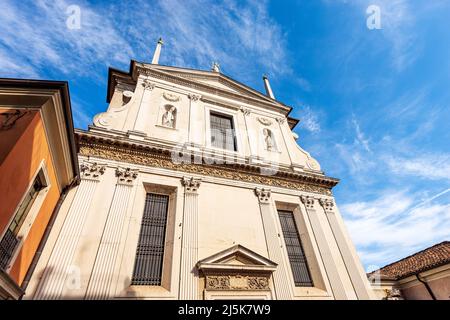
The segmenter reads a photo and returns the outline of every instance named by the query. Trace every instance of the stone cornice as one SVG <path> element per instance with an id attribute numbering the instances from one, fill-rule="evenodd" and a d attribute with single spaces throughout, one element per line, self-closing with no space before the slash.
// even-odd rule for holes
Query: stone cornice
<path id="1" fill-rule="evenodd" d="M 221 178 L 236 180 L 270 186 L 293 189 L 301 191 L 327 195 L 331 195 L 331 189 L 338 183 L 337 179 L 327 177 L 320 174 L 291 172 L 279 170 L 275 175 L 260 175 L 260 166 L 243 163 L 234 163 L 216 164 L 198 163 L 194 161 L 191 163 L 176 163 L 171 160 L 171 149 L 147 144 L 128 140 L 118 137 L 109 137 L 78 130 L 76 133 L 81 155 L 90 156 L 119 161 L 164 168 L 188 173 L 213 176 Z"/>

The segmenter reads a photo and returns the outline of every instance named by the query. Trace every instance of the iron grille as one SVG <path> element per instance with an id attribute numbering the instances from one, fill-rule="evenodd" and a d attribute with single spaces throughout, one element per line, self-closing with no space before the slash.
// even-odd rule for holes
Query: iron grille
<path id="1" fill-rule="evenodd" d="M 19 241 L 12 231 L 8 228 L 5 234 L 0 242 L 0 269 L 5 270 L 12 256 Z"/>
<path id="2" fill-rule="evenodd" d="M 289 211 L 278 211 L 279 216 L 283 234 L 290 263 L 293 275 L 295 286 L 304 287 L 309 287 L 313 286 L 313 284 L 306 259 L 301 242 L 297 228 L 295 223 L 293 213 Z"/>
<path id="3" fill-rule="evenodd" d="M 232 118 L 233 117 L 214 113 L 210 113 L 211 131 L 211 143 L 213 147 L 234 151 L 237 151 L 233 123 Z"/>
<path id="4" fill-rule="evenodd" d="M 146 200 L 137 249 L 133 274 L 132 281 L 132 285 L 144 285 L 157 286 L 161 285 L 163 259 L 164 253 L 165 235 L 169 196 L 150 193 L 146 195 Z"/>
<path id="5" fill-rule="evenodd" d="M 32 187 L 28 190 L 23 199 L 9 226 L 0 242 L 0 269 L 5 270 L 7 267 L 19 243 L 17 236 L 39 192 L 45 187 L 41 180 L 39 174 L 34 181 Z"/>

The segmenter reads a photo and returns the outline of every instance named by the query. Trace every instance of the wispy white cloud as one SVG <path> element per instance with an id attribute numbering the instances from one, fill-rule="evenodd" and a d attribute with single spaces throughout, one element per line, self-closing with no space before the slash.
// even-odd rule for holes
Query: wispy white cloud
<path id="1" fill-rule="evenodd" d="M 385 155 L 385 162 L 390 170 L 397 175 L 410 176 L 414 176 L 420 178 L 434 180 L 438 180 L 442 179 L 446 180 L 450 180 L 450 154 L 424 154 L 409 157 L 390 155 Z"/>
<path id="2" fill-rule="evenodd" d="M 300 126 L 300 127 L 305 129 L 310 132 L 315 133 L 316 133 L 320 132 L 321 128 L 319 120 L 319 116 L 317 111 L 313 111 L 313 108 L 307 105 L 302 107 L 299 113 L 301 119 Z"/>
<path id="3" fill-rule="evenodd" d="M 450 238 L 450 198 L 438 199 L 449 193 L 444 191 L 424 201 L 420 200 L 420 196 L 407 190 L 397 191 L 385 190 L 373 200 L 347 203 L 341 206 L 341 211 L 345 217 L 346 223 L 352 238 L 362 258 L 366 264 L 374 264 L 380 266 L 401 258 L 419 249 Z"/>

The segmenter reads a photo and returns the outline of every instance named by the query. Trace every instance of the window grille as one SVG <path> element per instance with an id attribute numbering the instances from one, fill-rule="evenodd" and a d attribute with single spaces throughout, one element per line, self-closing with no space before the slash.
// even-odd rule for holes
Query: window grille
<path id="1" fill-rule="evenodd" d="M 211 140 L 211 143 L 213 147 L 224 149 L 226 150 L 237 151 L 235 135 L 232 117 L 226 115 L 211 113 L 210 116 Z"/>
<path id="2" fill-rule="evenodd" d="M 302 287 L 311 287 L 313 285 L 308 266 L 294 218 L 293 213 L 289 211 L 283 211 L 279 210 L 278 212 L 287 251 L 293 275 L 295 286 Z"/>
<path id="3" fill-rule="evenodd" d="M 14 217 L 4 235 L 0 241 L 0 269 L 6 269 L 19 243 L 17 236 L 22 226 L 24 221 L 28 214 L 34 202 L 38 195 L 39 191 L 45 187 L 43 183 L 39 174 L 34 181 L 32 187 L 28 190 L 19 207 Z"/>
<path id="4" fill-rule="evenodd" d="M 133 274 L 132 281 L 132 285 L 142 285 L 157 286 L 161 285 L 163 261 L 167 215 L 168 209 L 169 196 L 156 194 L 148 193 L 146 199 L 137 249 Z"/>

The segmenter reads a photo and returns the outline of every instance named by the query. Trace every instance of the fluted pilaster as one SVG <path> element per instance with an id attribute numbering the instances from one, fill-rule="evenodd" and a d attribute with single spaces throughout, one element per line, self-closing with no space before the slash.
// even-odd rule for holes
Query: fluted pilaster
<path id="1" fill-rule="evenodd" d="M 315 198 L 308 196 L 301 196 L 300 198 L 302 203 L 303 203 L 309 219 L 324 265 L 335 299 L 342 300 L 346 300 L 349 298 L 347 294 L 338 269 L 335 257 L 330 247 L 331 245 L 327 239 L 324 228 L 327 226 L 322 225 L 319 216 L 319 212 L 317 212 L 315 208 L 316 202 Z"/>
<path id="2" fill-rule="evenodd" d="M 114 275 L 114 269 L 120 245 L 120 241 L 124 225 L 128 204 L 131 194 L 134 182 L 138 175 L 137 171 L 129 168 L 116 168 L 117 183 L 105 226 L 98 250 L 96 258 L 86 294 L 86 299 L 105 299 L 109 298 L 109 294 Z"/>
<path id="3" fill-rule="evenodd" d="M 271 260 L 278 264 L 276 270 L 273 274 L 276 298 L 280 300 L 291 300 L 293 295 L 291 289 L 292 285 L 289 280 L 291 277 L 289 276 L 287 267 L 284 260 L 278 232 L 275 223 L 271 203 L 271 191 L 268 189 L 255 188 L 255 193 L 259 201 L 261 214 L 269 256 Z"/>
<path id="4" fill-rule="evenodd" d="M 73 201 L 63 225 L 37 290 L 35 294 L 35 299 L 60 299 L 64 289 L 67 286 L 66 281 L 71 272 L 76 266 L 71 266 L 75 253 L 92 199 L 100 178 L 103 174 L 105 170 L 105 166 L 94 163 L 90 163 L 84 162 L 80 167 L 81 181 Z"/>
<path id="5" fill-rule="evenodd" d="M 184 187 L 184 209 L 183 218 L 182 241 L 181 263 L 180 280 L 179 299 L 190 300 L 194 300 L 198 299 L 198 275 L 195 266 L 198 261 L 198 191 L 201 181 L 198 179 L 184 177 L 181 182 Z"/>

